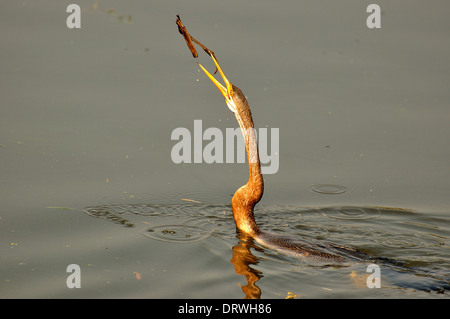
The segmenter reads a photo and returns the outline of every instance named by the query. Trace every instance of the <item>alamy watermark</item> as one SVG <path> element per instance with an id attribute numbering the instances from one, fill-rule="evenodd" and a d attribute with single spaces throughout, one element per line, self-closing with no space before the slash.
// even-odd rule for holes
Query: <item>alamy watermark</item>
<path id="1" fill-rule="evenodd" d="M 71 273 L 68 277 L 67 276 L 66 283 L 67 287 L 71 289 L 74 288 L 81 288 L 81 269 L 79 265 L 75 264 L 71 264 L 67 266 L 66 272 Z"/>
<path id="2" fill-rule="evenodd" d="M 226 128 L 225 134 L 218 128 L 211 127 L 204 130 L 202 120 L 194 120 L 193 134 L 189 129 L 182 127 L 177 128 L 172 131 L 171 140 L 179 141 L 172 147 L 171 154 L 172 161 L 177 164 L 184 163 L 245 163 L 247 156 L 242 132 L 240 128 Z M 259 128 L 258 130 L 254 129 L 249 134 L 255 134 L 257 138 L 262 174 L 275 174 L 279 168 L 279 128 L 270 128 L 270 142 L 269 144 L 268 128 Z M 210 141 L 204 145 L 203 141 Z"/>
<path id="3" fill-rule="evenodd" d="M 81 288 L 81 267 L 77 264 L 71 264 L 67 266 L 66 272 L 70 273 L 66 280 L 66 286 L 70 289 L 77 288 Z M 373 264 L 367 265 L 366 272 L 371 274 L 367 276 L 366 283 L 367 287 L 371 289 L 374 288 L 381 288 L 381 270 L 379 265 Z M 140 279 L 140 274 L 136 274 L 136 278 Z"/>
<path id="4" fill-rule="evenodd" d="M 371 273 L 367 278 L 366 283 L 368 288 L 381 288 L 381 270 L 379 266 L 375 264 L 371 264 L 367 266 L 366 272 Z"/>
<path id="5" fill-rule="evenodd" d="M 69 4 L 65 12 L 70 13 L 66 20 L 66 24 L 67 28 L 72 29 L 81 29 L 81 7 L 77 4 Z M 381 28 L 381 7 L 377 4 L 369 4 L 366 9 L 366 13 L 370 13 L 366 20 L 366 24 L 369 29 L 377 29 Z"/>

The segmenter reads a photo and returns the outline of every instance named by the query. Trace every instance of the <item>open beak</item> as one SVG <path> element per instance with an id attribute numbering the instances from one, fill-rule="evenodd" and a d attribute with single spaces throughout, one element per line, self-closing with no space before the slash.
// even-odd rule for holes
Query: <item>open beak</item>
<path id="1" fill-rule="evenodd" d="M 234 111 L 235 110 L 231 109 L 230 104 L 233 105 L 232 97 L 234 94 L 233 88 L 231 82 L 227 79 L 217 61 L 214 56 L 215 55 L 211 55 L 212 58 L 225 83 L 226 87 L 224 86 L 220 83 L 199 63 L 199 65 L 202 69 L 223 95 L 227 104 L 234 113 Z"/>

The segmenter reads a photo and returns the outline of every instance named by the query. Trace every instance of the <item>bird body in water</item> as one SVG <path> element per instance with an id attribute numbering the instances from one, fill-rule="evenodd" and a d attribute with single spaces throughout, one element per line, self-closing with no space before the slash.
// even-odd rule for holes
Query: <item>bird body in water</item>
<path id="1" fill-rule="evenodd" d="M 214 55 L 210 55 L 214 62 L 224 81 L 226 86 L 224 86 L 219 82 L 200 64 L 200 66 L 206 74 L 217 87 L 225 98 L 225 101 L 230 110 L 234 113 L 243 135 L 248 158 L 249 170 L 249 177 L 248 182 L 237 190 L 232 199 L 232 209 L 235 223 L 238 231 L 249 235 L 262 245 L 289 253 L 304 257 L 311 257 L 323 260 L 344 261 L 350 258 L 354 258 L 362 253 L 357 250 L 333 244 L 321 244 L 262 231 L 257 225 L 254 216 L 254 207 L 262 199 L 264 188 L 264 183 L 261 169 L 256 136 L 252 116 L 248 102 L 242 91 L 228 80 L 224 74 Z"/>

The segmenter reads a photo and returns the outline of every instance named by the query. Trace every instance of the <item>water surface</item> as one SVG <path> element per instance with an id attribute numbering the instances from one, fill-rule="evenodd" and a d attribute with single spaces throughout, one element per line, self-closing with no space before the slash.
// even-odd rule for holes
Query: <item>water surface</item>
<path id="1" fill-rule="evenodd" d="M 421 1 L 381 1 L 382 15 L 381 29 L 371 30 L 365 25 L 367 2 L 318 1 L 273 3 L 247 2 L 161 1 L 103 1 L 82 3 L 82 29 L 72 31 L 66 27 L 68 1 L 5 1 L 0 12 L 2 59 L 0 77 L 0 296 L 4 298 L 110 298 L 239 298 L 260 293 L 260 298 L 285 298 L 290 293 L 300 298 L 328 297 L 445 298 L 449 295 L 430 291 L 449 276 L 449 150 L 450 114 L 448 16 L 447 4 L 430 5 Z M 198 70 L 197 61 L 212 70 L 210 59 L 201 52 L 198 60 L 193 59 L 175 25 L 176 13 L 180 15 L 192 34 L 215 52 L 230 80 L 246 93 L 258 128 L 280 128 L 279 172 L 265 176 L 265 193 L 255 216 L 263 229 L 320 241 L 325 240 L 360 249 L 371 255 L 402 262 L 401 266 L 381 266 L 382 289 L 369 289 L 365 284 L 367 263 L 357 263 L 342 267 L 319 267 L 291 258 L 236 237 L 230 206 L 231 195 L 247 178 L 246 164 L 175 164 L 170 157 L 172 147 L 171 132 L 178 127 L 192 128 L 195 120 L 202 120 L 203 127 L 234 128 L 238 125 L 214 85 Z M 68 289 L 66 267 L 77 263 L 82 270 L 81 289 Z M 245 273 L 235 263 L 245 261 L 253 271 Z M 256 287 L 249 285 L 248 274 Z"/>

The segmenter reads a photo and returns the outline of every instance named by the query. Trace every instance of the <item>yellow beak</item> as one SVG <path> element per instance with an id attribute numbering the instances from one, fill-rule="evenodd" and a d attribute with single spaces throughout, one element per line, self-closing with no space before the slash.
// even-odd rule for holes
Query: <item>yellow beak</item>
<path id="1" fill-rule="evenodd" d="M 212 58 L 225 83 L 226 87 L 225 87 L 219 82 L 199 63 L 199 65 L 206 74 L 210 79 L 216 86 L 223 95 L 225 98 L 226 102 L 228 102 L 232 101 L 232 96 L 234 95 L 233 88 L 231 82 L 227 79 L 222 70 L 220 66 L 214 56 L 215 55 L 211 55 Z"/>

